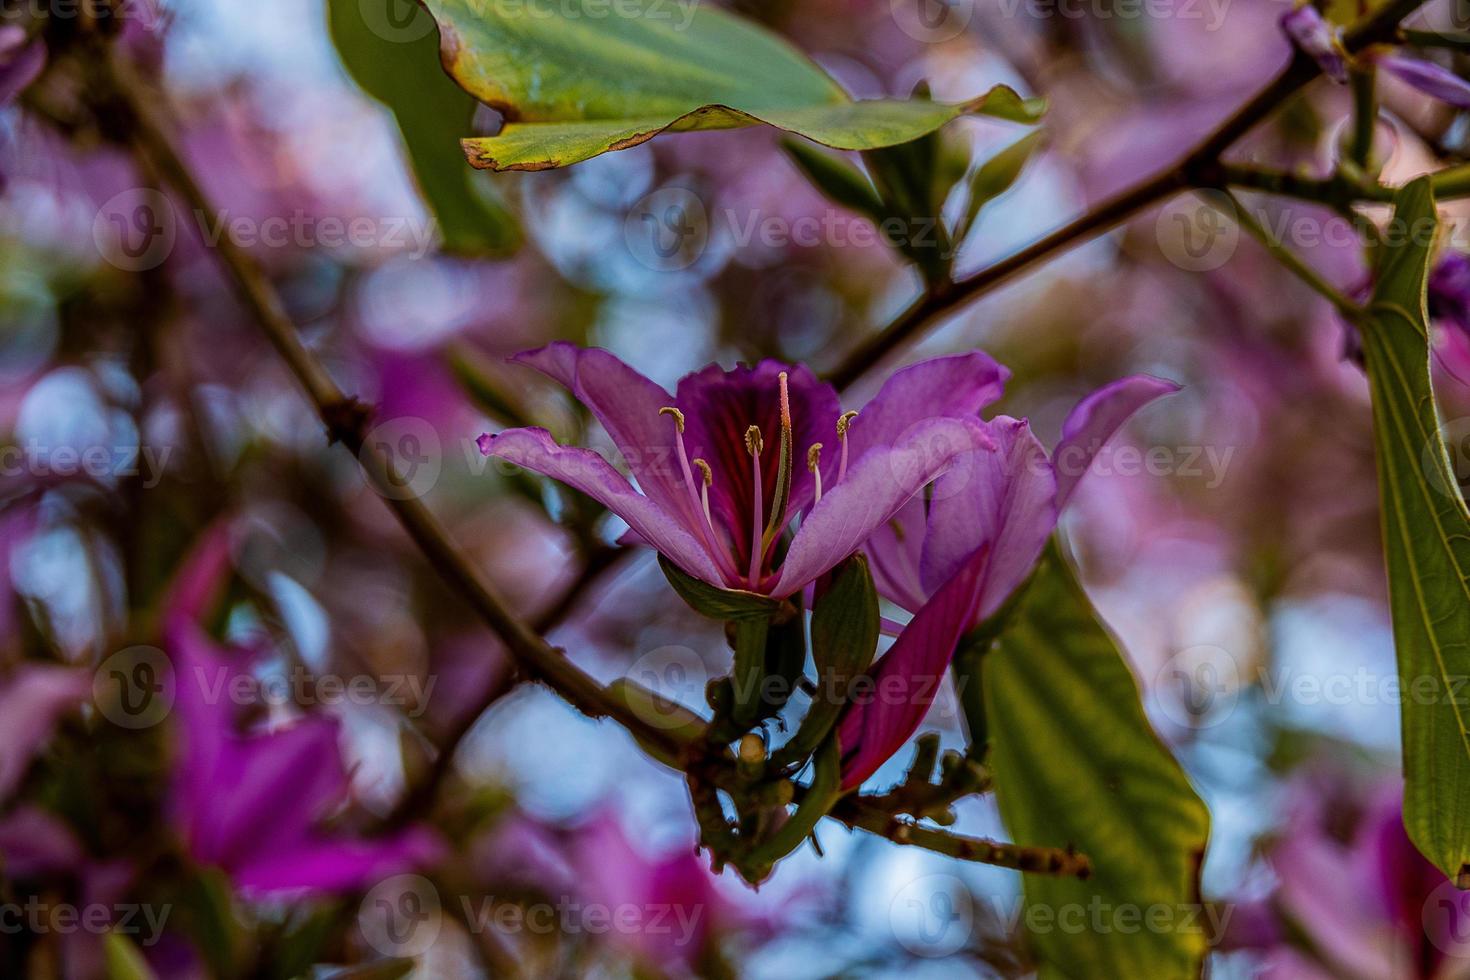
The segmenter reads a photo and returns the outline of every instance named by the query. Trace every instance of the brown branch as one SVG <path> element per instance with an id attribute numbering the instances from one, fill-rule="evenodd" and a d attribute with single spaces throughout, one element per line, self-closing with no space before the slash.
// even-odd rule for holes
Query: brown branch
<path id="1" fill-rule="evenodd" d="M 355 454 L 369 482 L 382 490 L 384 501 L 431 565 L 500 637 L 524 676 L 546 684 L 588 717 L 614 719 L 644 740 L 663 745 L 667 737 L 606 692 L 603 686 L 544 641 L 532 628 L 510 612 L 481 571 L 450 543 L 443 527 L 418 498 L 403 498 L 396 492 L 391 461 L 375 446 L 365 446 L 370 410 L 344 393 L 302 342 L 276 291 L 248 254 L 226 234 L 218 238 L 217 251 L 240 296 L 315 407 L 331 441 L 340 441 Z M 159 92 L 152 91 L 114 47 L 108 47 L 99 67 L 131 116 L 130 134 L 135 148 L 196 212 L 215 215 L 219 210 L 195 179 L 178 148 Z"/>
<path id="2" fill-rule="evenodd" d="M 982 296 L 1017 275 L 1099 233 L 1111 230 L 1134 214 L 1188 188 L 1213 188 L 1221 186 L 1220 155 L 1320 72 L 1315 61 L 1298 51 L 1278 76 L 1170 167 L 1140 181 L 1026 248 L 963 279 L 939 283 L 929 289 L 882 330 L 852 352 L 829 376 L 836 387 L 847 388 L 894 350 L 914 338 L 945 315 Z M 1424 0 L 1397 0 L 1345 31 L 1343 43 L 1350 53 L 1394 38 L 1399 22 L 1421 6 Z"/>

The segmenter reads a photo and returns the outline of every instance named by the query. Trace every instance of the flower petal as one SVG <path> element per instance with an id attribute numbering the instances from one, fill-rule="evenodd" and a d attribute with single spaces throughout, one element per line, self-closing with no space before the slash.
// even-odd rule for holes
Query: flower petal
<path id="1" fill-rule="evenodd" d="M 1381 68 L 1412 87 L 1434 98 L 1461 109 L 1470 109 L 1470 82 L 1437 64 L 1422 60 L 1394 54 L 1386 54 L 1375 58 L 1374 62 Z"/>
<path id="2" fill-rule="evenodd" d="M 280 848 L 242 865 L 231 873 L 235 882 L 247 895 L 267 895 L 284 892 L 331 893 L 359 890 L 390 876 L 422 868 L 440 859 L 446 851 L 443 843 L 433 832 L 421 827 L 412 827 L 387 837 L 370 839 L 335 838 L 321 837 L 301 842 L 293 847 Z"/>
<path id="3" fill-rule="evenodd" d="M 50 738 L 59 721 L 89 698 L 92 688 L 92 678 L 87 670 L 48 664 L 28 663 L 16 668 L 5 680 L 0 692 L 0 743 L 0 802 L 9 796 L 21 782 L 34 756 Z"/>
<path id="4" fill-rule="evenodd" d="M 727 586 L 711 557 L 689 528 L 648 498 L 635 491 L 625 478 L 596 453 L 586 449 L 559 446 L 545 429 L 511 429 L 492 436 L 482 444 L 482 451 L 555 479 L 593 498 L 623 519 L 640 537 L 691 575 L 718 587 Z"/>
<path id="5" fill-rule="evenodd" d="M 679 380 L 676 405 L 686 416 L 686 446 L 691 457 L 703 457 L 713 469 L 713 482 L 708 495 L 716 523 L 730 530 L 738 568 L 748 564 L 754 496 L 752 466 L 744 440 L 749 425 L 760 426 L 765 449 L 762 454 L 763 512 L 769 520 L 779 464 L 780 424 L 779 373 L 787 372 L 794 441 L 791 491 L 787 513 L 792 516 L 807 506 L 814 494 L 814 481 L 806 466 L 806 451 L 815 442 L 833 445 L 836 421 L 841 411 L 836 392 L 804 366 L 790 366 L 768 359 L 753 367 L 741 365 L 728 372 L 715 364 Z M 824 479 L 827 475 L 833 453 L 827 452 L 823 467 Z"/>
<path id="6" fill-rule="evenodd" d="M 1134 375 L 1104 386 L 1082 400 L 1069 415 L 1063 426 L 1062 437 L 1053 456 L 1053 466 L 1056 472 L 1058 510 L 1063 509 L 1080 481 L 1087 473 L 1095 456 L 1123 423 L 1137 411 L 1157 398 L 1180 390 L 1180 386 L 1173 382 L 1146 375 Z"/>
<path id="7" fill-rule="evenodd" d="M 859 786 L 906 742 L 921 724 L 961 638 L 973 622 L 986 576 L 989 551 L 976 552 L 915 616 L 874 669 L 871 697 L 848 708 L 838 725 L 838 738 L 843 757 L 841 786 L 845 791 Z"/>
<path id="8" fill-rule="evenodd" d="M 927 520 L 924 500 L 916 496 L 912 498 L 889 520 L 875 530 L 864 545 L 875 586 L 880 595 L 909 611 L 918 610 L 928 598 L 928 591 L 924 589 L 921 576 L 921 565 Z"/>
<path id="9" fill-rule="evenodd" d="M 1346 83 L 1348 76 L 1346 60 L 1339 36 L 1339 30 L 1325 19 L 1321 12 L 1309 3 L 1304 3 L 1293 10 L 1283 15 L 1280 22 L 1283 30 L 1296 47 L 1313 59 L 1325 75 L 1339 83 Z"/>
<path id="10" fill-rule="evenodd" d="M 975 415 L 999 398 L 1010 372 L 982 351 L 929 359 L 893 373 L 853 421 L 849 431 L 849 460 L 856 463 L 871 447 L 891 445 L 901 440 L 910 427 L 928 418 L 943 416 Z"/>
<path id="11" fill-rule="evenodd" d="M 692 520 L 697 517 L 675 451 L 675 422 L 660 413 L 660 409 L 674 405 L 674 397 L 606 350 L 598 348 L 586 348 L 566 342 L 555 342 L 545 347 L 512 356 L 511 362 L 530 365 L 563 385 L 593 413 L 618 448 L 643 493 L 667 511 Z"/>
<path id="12" fill-rule="evenodd" d="M 980 422 L 958 418 L 932 418 L 910 427 L 900 444 L 872 449 L 849 470 L 845 478 L 810 509 L 796 534 L 783 563 L 780 577 L 772 594 L 780 599 L 793 593 L 857 550 L 875 529 L 891 520 L 911 497 L 956 461 L 970 458 L 971 454 L 988 454 L 994 449 L 992 440 Z"/>
<path id="13" fill-rule="evenodd" d="M 987 571 L 977 620 L 993 614 L 1030 572 L 1055 527 L 1058 515 L 1056 481 L 1044 450 L 1025 421 L 1001 416 L 988 424 L 998 452 L 975 458 L 973 467 L 953 468 L 936 482 L 931 499 L 921 568 L 926 593 L 934 593 L 963 568 L 978 550 L 988 550 L 993 557 Z"/>

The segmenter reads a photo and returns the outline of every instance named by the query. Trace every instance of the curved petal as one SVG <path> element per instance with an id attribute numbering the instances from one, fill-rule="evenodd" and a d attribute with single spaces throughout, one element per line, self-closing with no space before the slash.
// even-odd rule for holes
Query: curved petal
<path id="1" fill-rule="evenodd" d="M 975 415 L 1000 397 L 1010 372 L 984 352 L 973 352 L 930 359 L 896 371 L 884 383 L 876 395 L 861 410 L 849 429 L 849 460 L 855 462 L 874 446 L 892 445 L 901 440 L 910 427 L 928 418 L 943 416 Z"/>
<path id="2" fill-rule="evenodd" d="M 1378 66 L 1412 87 L 1436 99 L 1460 109 L 1470 109 L 1470 83 L 1453 72 L 1435 63 L 1395 54 L 1386 54 L 1373 59 Z"/>
<path id="3" fill-rule="evenodd" d="M 635 491 L 628 481 L 601 457 L 589 450 L 558 445 L 545 429 L 511 429 L 481 439 L 481 451 L 555 479 L 588 495 L 622 518 L 640 537 L 691 575 L 719 587 L 726 585 L 711 557 L 689 529 L 651 500 Z"/>
<path id="4" fill-rule="evenodd" d="M 793 431 L 792 482 L 787 514 L 794 515 L 806 507 L 814 495 L 814 481 L 805 464 L 808 447 L 817 442 L 833 445 L 836 421 L 841 411 L 836 392 L 804 366 L 791 366 L 767 359 L 752 367 L 744 364 L 727 371 L 714 364 L 679 381 L 676 404 L 686 418 L 685 443 L 690 456 L 704 458 L 714 471 L 708 497 L 716 522 L 730 530 L 739 567 L 745 567 L 749 554 L 754 495 L 752 466 L 744 440 L 749 425 L 759 426 L 765 447 L 762 456 L 762 512 L 769 520 L 779 464 L 780 426 L 779 373 L 787 372 Z"/>
<path id="5" fill-rule="evenodd" d="M 986 575 L 989 551 L 976 552 L 915 616 L 872 672 L 873 684 L 868 698 L 849 707 L 838 725 L 838 739 L 842 754 L 842 790 L 854 789 L 875 772 L 920 727 L 959 642 L 974 620 Z"/>
<path id="6" fill-rule="evenodd" d="M 1157 398 L 1180 390 L 1180 386 L 1173 382 L 1146 375 L 1134 375 L 1104 386 L 1083 399 L 1069 415 L 1063 426 L 1062 437 L 1052 458 L 1056 474 L 1058 511 L 1063 508 L 1102 447 L 1131 415 Z"/>
<path id="7" fill-rule="evenodd" d="M 582 347 L 568 342 L 556 342 L 541 348 L 512 356 L 511 362 L 529 365 L 565 386 L 576 399 L 586 406 L 611 437 L 644 494 L 669 512 L 694 520 L 692 497 L 685 487 L 683 473 L 675 452 L 675 428 L 672 419 L 660 414 L 660 409 L 674 405 L 673 396 L 606 350 Z"/>
<path id="8" fill-rule="evenodd" d="M 805 517 L 786 556 L 773 596 L 781 598 L 792 594 L 857 550 L 875 529 L 891 520 L 911 497 L 952 464 L 975 454 L 989 454 L 995 446 L 980 422 L 957 418 L 932 418 L 911 427 L 900 444 L 872 450 L 850 469 L 843 481 L 823 496 Z"/>
<path id="9" fill-rule="evenodd" d="M 875 529 L 864 545 L 875 586 L 879 594 L 910 612 L 916 611 L 928 599 L 928 592 L 922 585 L 921 566 L 927 518 L 924 500 L 916 496 L 910 499 L 891 519 Z"/>
<path id="10" fill-rule="evenodd" d="M 932 594 L 958 573 L 976 551 L 988 548 L 993 558 L 987 570 L 979 618 L 993 613 L 1029 574 L 1057 523 L 1056 486 L 1050 462 L 1026 421 L 1001 416 L 989 424 L 990 433 L 999 451 L 975 458 L 971 467 L 953 468 L 936 482 L 930 504 L 921 569 L 925 591 Z"/>

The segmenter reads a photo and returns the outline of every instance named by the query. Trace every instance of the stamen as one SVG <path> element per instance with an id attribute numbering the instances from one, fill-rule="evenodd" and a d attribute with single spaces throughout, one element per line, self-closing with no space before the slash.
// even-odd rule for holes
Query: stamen
<path id="1" fill-rule="evenodd" d="M 699 501 L 688 459 L 683 437 L 685 426 L 685 418 L 682 412 L 674 407 L 664 407 L 659 410 L 660 416 L 668 415 L 673 418 L 676 429 L 675 447 L 685 484 L 690 496 L 691 502 L 697 509 Z"/>
<path id="2" fill-rule="evenodd" d="M 685 484 L 689 494 L 695 521 L 701 511 L 704 515 L 707 532 L 704 536 L 707 550 L 714 556 L 721 569 L 732 581 L 738 578 L 734 561 L 729 557 L 728 550 L 720 545 L 718 533 L 714 529 L 708 498 L 708 490 L 713 478 L 709 465 L 703 459 L 695 459 L 692 464 L 701 470 L 702 478 L 701 487 L 697 492 L 683 437 L 685 422 L 684 414 L 675 407 L 660 408 L 659 414 L 672 416 L 676 429 L 675 447 Z"/>
<path id="3" fill-rule="evenodd" d="M 760 455 L 763 449 L 762 433 L 757 425 L 750 425 L 747 430 L 745 436 L 746 447 L 753 460 L 753 516 L 748 573 L 748 581 L 752 590 L 759 590 L 759 574 L 764 555 L 763 528 L 764 524 L 762 470 Z"/>
<path id="4" fill-rule="evenodd" d="M 784 526 L 792 478 L 793 434 L 788 389 L 788 377 L 786 372 L 781 372 L 778 376 L 781 427 L 778 469 L 770 517 L 762 536 L 762 549 L 768 548 L 771 542 Z"/>
<path id="5" fill-rule="evenodd" d="M 845 475 L 848 463 L 848 456 L 849 452 L 847 434 L 851 421 L 858 416 L 858 411 L 849 411 L 842 414 L 837 421 L 836 428 L 841 442 L 839 466 L 837 482 L 841 482 Z"/>
<path id="6" fill-rule="evenodd" d="M 695 468 L 699 469 L 702 475 L 702 483 L 700 491 L 702 509 L 709 528 L 713 532 L 713 525 L 709 503 L 709 489 L 713 481 L 712 471 L 708 463 L 703 458 L 696 458 L 691 462 Z"/>
<path id="7" fill-rule="evenodd" d="M 820 454 L 823 447 L 823 443 L 815 443 L 808 449 L 807 460 L 807 467 L 814 477 L 815 490 L 814 499 L 814 505 L 820 502 L 822 495 L 822 483 L 820 469 Z"/>

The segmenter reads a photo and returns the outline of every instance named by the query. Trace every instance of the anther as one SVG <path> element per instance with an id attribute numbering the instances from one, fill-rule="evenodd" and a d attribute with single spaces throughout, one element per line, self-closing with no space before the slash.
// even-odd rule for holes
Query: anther
<path id="1" fill-rule="evenodd" d="M 813 474 L 815 488 L 814 499 L 814 504 L 820 502 L 822 494 L 822 486 L 820 468 L 820 454 L 823 447 L 822 443 L 815 443 L 809 447 L 807 455 L 807 468 Z"/>
<path id="2" fill-rule="evenodd" d="M 763 441 L 761 431 L 759 427 L 755 425 L 750 425 L 745 434 L 745 443 L 748 452 L 754 456 L 759 456 L 763 450 Z"/>

